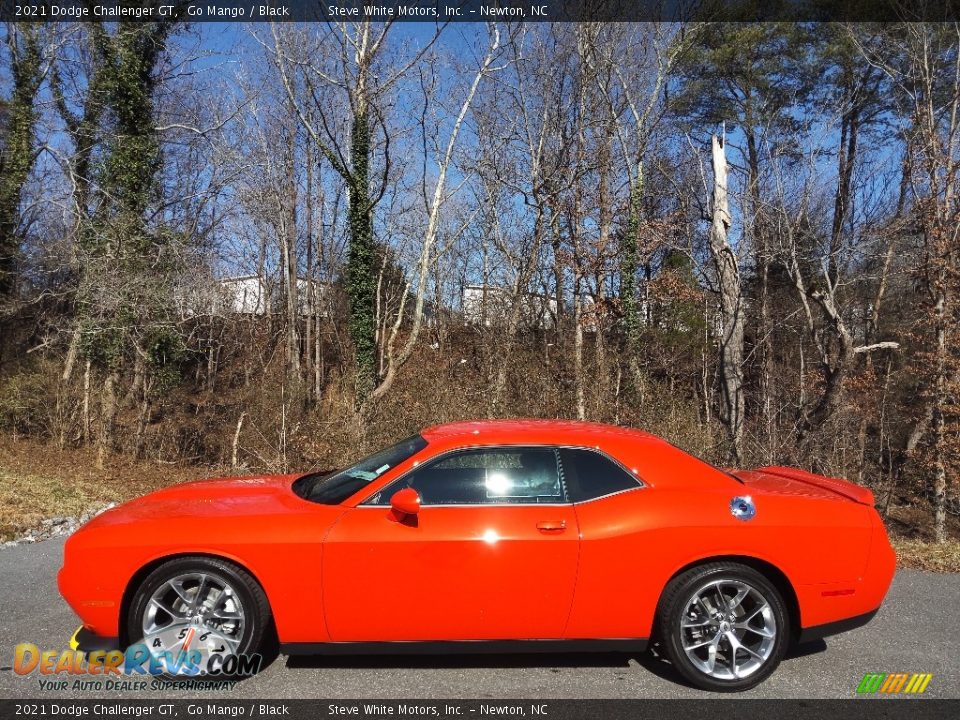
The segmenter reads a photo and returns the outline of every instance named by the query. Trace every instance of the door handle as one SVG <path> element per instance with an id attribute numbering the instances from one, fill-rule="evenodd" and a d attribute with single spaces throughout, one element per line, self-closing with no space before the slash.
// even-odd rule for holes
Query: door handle
<path id="1" fill-rule="evenodd" d="M 566 520 L 560 520 L 558 521 L 541 521 L 537 523 L 537 529 L 544 533 L 557 532 L 561 532 L 565 530 L 566 526 Z"/>

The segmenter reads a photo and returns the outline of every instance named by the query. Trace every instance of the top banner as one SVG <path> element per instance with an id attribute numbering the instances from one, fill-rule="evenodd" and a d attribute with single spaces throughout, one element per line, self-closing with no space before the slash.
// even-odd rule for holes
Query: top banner
<path id="1" fill-rule="evenodd" d="M 812 22 L 817 21 L 876 22 L 956 21 L 960 16 L 960 0 L 524 0 L 371 0 L 73 0 L 0 0 L 0 21 L 27 22 L 232 22 L 477 22 L 548 22 L 733 21 L 737 22 L 774 21 Z"/>

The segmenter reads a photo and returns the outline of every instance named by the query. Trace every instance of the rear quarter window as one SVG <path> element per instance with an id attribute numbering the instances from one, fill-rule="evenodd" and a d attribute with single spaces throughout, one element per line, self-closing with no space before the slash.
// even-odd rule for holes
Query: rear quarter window
<path id="1" fill-rule="evenodd" d="M 567 483 L 567 488 L 573 502 L 582 502 L 623 491 L 642 487 L 642 483 L 611 458 L 598 451 L 582 449 L 562 449 L 560 453 L 564 476 Z"/>

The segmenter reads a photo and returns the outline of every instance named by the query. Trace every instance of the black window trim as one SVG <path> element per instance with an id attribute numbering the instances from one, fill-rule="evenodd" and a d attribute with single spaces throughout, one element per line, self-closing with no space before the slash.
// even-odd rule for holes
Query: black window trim
<path id="1" fill-rule="evenodd" d="M 566 445 L 562 446 L 557 446 L 557 450 L 580 450 L 594 453 L 611 462 L 618 467 L 630 478 L 636 483 L 636 487 L 628 487 L 584 500 L 574 502 L 573 505 L 582 505 L 624 493 L 634 491 L 638 489 L 647 489 L 648 485 L 639 475 L 628 468 L 619 460 L 601 449 L 597 446 L 573 446 Z M 561 453 L 560 460 L 562 465 L 563 461 Z M 578 475 L 577 480 L 578 486 L 580 482 Z"/>
<path id="2" fill-rule="evenodd" d="M 649 487 L 637 474 L 631 471 L 621 462 L 596 446 L 539 443 L 539 444 L 522 443 L 518 444 L 474 445 L 448 449 L 421 464 L 415 465 L 357 503 L 356 508 L 380 508 L 389 507 L 389 500 L 387 505 L 370 503 L 371 499 L 393 485 L 405 479 L 413 473 L 422 469 L 428 463 L 438 462 L 450 455 L 466 451 L 493 450 L 502 450 L 522 448 L 531 449 L 552 449 L 555 454 L 561 487 L 566 501 L 561 503 L 509 502 L 481 503 L 456 503 L 424 504 L 420 508 L 493 507 L 565 507 L 585 504 L 635 490 Z M 568 489 L 560 450 L 582 450 L 596 453 L 618 466 L 632 479 L 636 482 L 638 486 L 623 489 L 585 500 L 573 502 Z"/>

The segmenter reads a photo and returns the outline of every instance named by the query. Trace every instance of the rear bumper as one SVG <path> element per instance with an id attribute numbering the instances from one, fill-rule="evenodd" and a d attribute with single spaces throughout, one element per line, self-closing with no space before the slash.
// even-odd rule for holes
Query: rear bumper
<path id="1" fill-rule="evenodd" d="M 802 628 L 797 639 L 798 644 L 814 642 L 830 636 L 849 631 L 866 625 L 878 612 L 879 608 L 872 611 L 853 617 L 810 627 Z"/>
<path id="2" fill-rule="evenodd" d="M 886 596 L 894 577 L 896 566 L 896 557 L 881 519 L 873 508 L 868 508 L 872 525 L 871 543 L 862 571 L 855 580 L 805 585 L 795 587 L 800 606 L 802 628 L 798 636 L 800 642 L 815 640 L 863 626 L 875 616 Z"/>
<path id="3" fill-rule="evenodd" d="M 106 637 L 98 635 L 84 626 L 80 626 L 71 638 L 70 643 L 71 649 L 80 651 L 85 654 L 99 651 L 104 652 L 120 649 L 119 637 Z"/>

